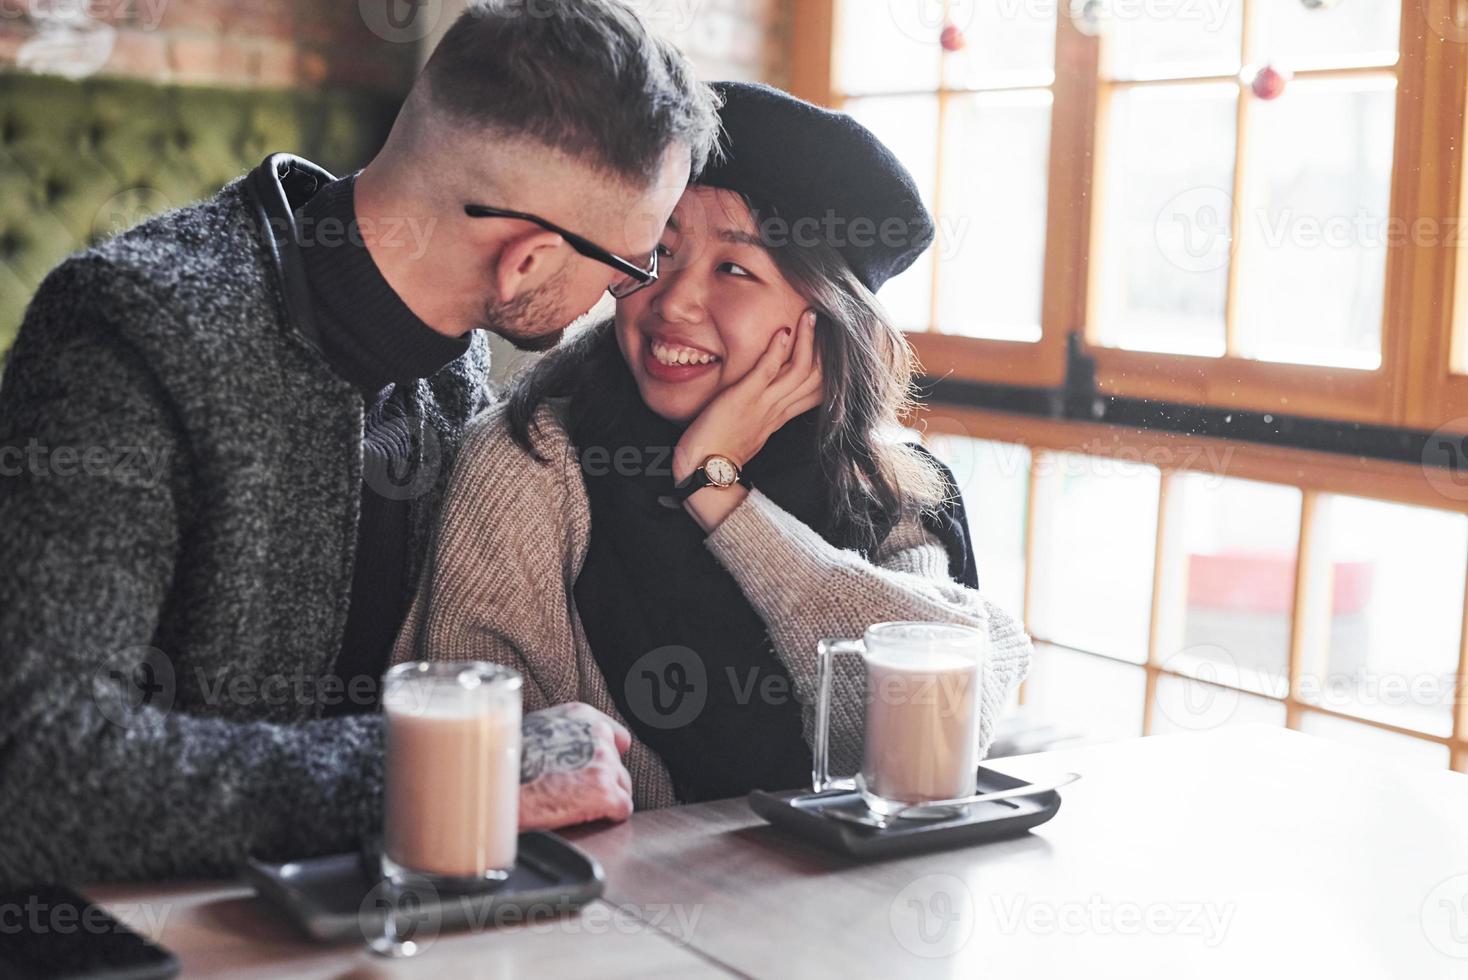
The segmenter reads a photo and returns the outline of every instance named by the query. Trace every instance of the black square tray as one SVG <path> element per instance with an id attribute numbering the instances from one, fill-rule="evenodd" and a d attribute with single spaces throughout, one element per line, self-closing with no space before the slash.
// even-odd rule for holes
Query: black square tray
<path id="1" fill-rule="evenodd" d="M 863 826 L 822 815 L 823 810 L 835 808 L 862 815 L 867 809 L 857 791 L 842 789 L 811 796 L 809 790 L 773 793 L 757 790 L 751 793 L 748 800 L 755 813 L 782 830 L 826 848 L 855 858 L 882 858 L 961 847 L 1018 835 L 1053 818 L 1062 800 L 1055 790 L 1033 795 L 970 805 L 964 812 L 950 818 L 934 820 L 896 820 L 886 829 Z M 978 768 L 977 794 L 1024 786 L 1027 781 L 982 767 Z"/>
<path id="2" fill-rule="evenodd" d="M 518 836 L 516 865 L 508 877 L 491 891 L 437 895 L 422 901 L 435 902 L 434 925 L 443 931 L 541 919 L 583 907 L 603 894 L 605 874 L 596 860 L 552 832 L 531 831 Z M 356 852 L 273 865 L 250 858 L 241 872 L 262 898 L 284 911 L 310 938 L 323 942 L 363 941 L 367 934 L 380 934 L 385 916 L 385 903 L 369 902 L 369 895 L 380 883 L 375 852 Z"/>

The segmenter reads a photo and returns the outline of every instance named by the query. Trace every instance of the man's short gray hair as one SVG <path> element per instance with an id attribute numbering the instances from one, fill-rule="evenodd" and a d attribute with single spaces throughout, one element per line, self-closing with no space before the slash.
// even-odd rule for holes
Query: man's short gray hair
<path id="1" fill-rule="evenodd" d="M 718 130 L 718 97 L 694 77 L 692 66 L 672 44 L 652 34 L 636 11 L 620 0 L 477 0 L 455 21 L 438 45 L 425 68 L 432 104 L 468 124 L 487 126 L 534 139 L 641 187 L 655 180 L 665 152 L 675 142 L 689 148 L 695 177 L 713 150 Z"/>

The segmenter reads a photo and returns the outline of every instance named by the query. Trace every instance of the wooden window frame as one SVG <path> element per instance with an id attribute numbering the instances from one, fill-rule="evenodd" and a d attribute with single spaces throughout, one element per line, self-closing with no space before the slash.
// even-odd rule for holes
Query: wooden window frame
<path id="1" fill-rule="evenodd" d="M 1409 291 L 1411 321 L 1422 326 L 1403 337 L 1402 361 L 1408 366 L 1399 402 L 1407 425 L 1426 430 L 1446 429 L 1468 434 L 1468 332 L 1468 169 L 1463 166 L 1464 139 L 1468 137 L 1468 36 L 1463 41 L 1429 45 L 1416 69 L 1422 90 L 1443 92 L 1432 112 L 1423 112 L 1416 159 L 1422 171 L 1415 212 L 1437 222 L 1457 239 L 1454 247 L 1419 241 L 1408 246 L 1411 253 Z M 1443 152 L 1446 147 L 1457 147 L 1457 153 Z"/>
<path id="2" fill-rule="evenodd" d="M 1041 337 L 1035 341 L 1001 340 L 940 333 L 931 324 L 936 317 L 938 265 L 935 261 L 928 328 L 906 333 L 927 374 L 1044 387 L 1060 385 L 1065 373 L 1065 336 L 1069 329 L 1052 325 L 1076 323 L 1073 304 L 1056 283 L 1077 280 L 1074 264 L 1084 258 L 1078 241 L 1070 237 L 1065 210 L 1048 206 L 1040 318 Z M 1047 200 L 1053 198 L 1057 188 L 1075 180 L 1078 163 L 1090 151 L 1077 127 L 1085 124 L 1074 111 L 1084 100 L 1076 97 L 1087 72 L 1094 72 L 1095 46 L 1058 45 L 1054 82 L 1049 86 L 1018 86 L 1026 90 L 1047 88 L 1052 94 L 1050 147 L 1047 180 Z M 840 109 L 848 99 L 835 88 L 834 38 L 837 0 L 795 0 L 791 25 L 791 93 L 818 104 Z M 921 93 L 938 99 L 938 139 L 934 193 L 942 198 L 942 138 L 949 101 L 967 95 L 969 90 L 953 89 L 942 79 L 937 89 Z M 1071 25 L 1063 16 L 1057 25 L 1057 34 Z M 1079 62 L 1062 64 L 1061 57 L 1081 58 Z M 1062 104 L 1071 110 L 1061 119 Z M 851 99 L 865 98 L 865 94 L 852 94 Z"/>
<path id="3" fill-rule="evenodd" d="M 1387 247 L 1380 368 L 1365 370 L 1281 363 L 1234 356 L 1211 357 L 1132 351 L 1088 343 L 1097 365 L 1096 383 L 1102 393 L 1262 412 L 1274 412 L 1356 422 L 1434 428 L 1455 417 L 1468 433 L 1468 377 L 1447 370 L 1456 323 L 1468 320 L 1468 262 L 1458 260 L 1461 251 L 1410 241 Z M 1031 342 L 974 338 L 925 330 L 907 334 L 928 375 L 982 382 L 1052 387 L 1064 381 L 1066 337 L 1076 331 L 1092 341 L 1097 327 L 1094 253 L 1099 237 L 1098 176 L 1104 152 L 1107 95 L 1119 86 L 1170 84 L 1166 81 L 1118 82 L 1101 78 L 1102 39 L 1082 34 L 1062 11 L 1057 18 L 1040 340 Z M 1462 213 L 1464 174 L 1457 154 L 1443 154 L 1443 146 L 1463 145 L 1468 44 L 1440 41 L 1416 0 L 1401 0 L 1399 55 L 1395 66 L 1301 71 L 1299 77 L 1394 74 L 1396 81 L 1395 130 L 1389 212 L 1395 229 L 1422 220 L 1447 222 Z M 814 102 L 839 108 L 844 102 L 833 77 L 836 0 L 794 0 L 791 36 L 792 92 Z M 1235 160 L 1235 200 L 1242 176 L 1250 97 L 1241 83 Z M 1250 54 L 1249 27 L 1257 0 L 1244 0 L 1244 55 Z M 1229 307 L 1238 290 L 1236 262 L 1229 262 Z M 940 88 L 940 141 L 945 90 Z M 941 151 L 937 190 L 941 197 Z"/>
<path id="4" fill-rule="evenodd" d="M 1033 453 L 1074 453 L 1148 462 L 1162 471 L 1146 659 L 1140 664 L 1088 651 L 1076 651 L 1145 672 L 1143 733 L 1152 734 L 1158 681 L 1168 675 L 1283 704 L 1286 727 L 1297 729 L 1313 714 L 1446 747 L 1451 769 L 1468 773 L 1468 593 L 1464 597 L 1450 735 L 1436 735 L 1314 704 L 1300 697 L 1300 679 L 1320 670 L 1308 658 L 1322 647 L 1311 635 L 1329 619 L 1323 498 L 1338 494 L 1468 514 L 1468 501 L 1444 496 L 1426 466 L 1067 419 L 1041 417 L 944 403 L 923 408 L 911 422 L 922 427 L 925 415 L 941 414 L 943 433 L 1025 446 Z M 1468 247 L 1453 248 L 1411 238 L 1388 247 L 1380 367 L 1370 371 L 1277 363 L 1227 356 L 1215 358 L 1127 351 L 1090 344 L 1101 392 L 1225 408 L 1428 429 L 1446 427 L 1468 435 Z M 1298 488 L 1302 497 L 1287 669 L 1290 683 L 1283 697 L 1194 677 L 1165 665 L 1175 645 L 1182 598 L 1169 570 L 1179 562 L 1181 509 L 1175 481 L 1189 471 Z M 1093 152 L 1103 135 L 1101 44 L 1060 15 L 1057 23 L 1041 339 L 1032 343 L 917 331 L 908 335 L 928 374 L 984 383 L 1054 386 L 1064 381 L 1067 335 L 1094 331 L 1091 255 L 1097 172 Z M 1445 147 L 1468 147 L 1468 39 L 1444 42 L 1433 31 L 1422 3 L 1441 4 L 1450 0 L 1402 0 L 1390 209 L 1395 228 L 1433 221 L 1440 231 L 1468 218 L 1468 167 Z M 840 107 L 833 83 L 835 0 L 794 0 L 791 91 L 818 104 Z M 1024 620 L 1033 627 L 1045 601 L 1034 557 L 1044 550 L 1055 505 L 1032 466 L 1028 478 L 1025 548 Z M 1208 466 L 1227 451 L 1226 473 Z M 1237 287 L 1230 269 L 1230 296 Z"/>

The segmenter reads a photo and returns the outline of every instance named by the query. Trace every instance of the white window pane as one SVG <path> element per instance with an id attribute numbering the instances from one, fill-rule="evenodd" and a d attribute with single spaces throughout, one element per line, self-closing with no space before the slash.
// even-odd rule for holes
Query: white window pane
<path id="1" fill-rule="evenodd" d="M 1052 96 L 1048 91 L 958 96 L 949 102 L 945 139 L 943 208 L 937 251 L 939 266 L 937 327 L 944 332 L 973 336 L 1026 341 L 1039 341 L 1045 246 L 1048 158 Z"/>
<path id="2" fill-rule="evenodd" d="M 962 426 L 958 421 L 929 413 L 925 443 L 952 471 L 965 505 L 976 556 L 981 592 L 1014 616 L 1022 615 L 1025 565 L 1025 540 L 1030 454 L 1026 447 L 961 436 Z"/>
<path id="3" fill-rule="evenodd" d="M 1158 679 L 1149 735 L 1205 731 L 1236 724 L 1267 724 L 1283 726 L 1286 720 L 1286 707 L 1280 702 L 1192 679 L 1161 675 Z M 1199 677 L 1210 678 L 1205 671 Z"/>
<path id="4" fill-rule="evenodd" d="M 1219 3 L 1127 3 L 1113 5 L 1103 24 L 1103 71 L 1111 77 L 1129 79 L 1194 76 L 1214 76 L 1234 73 L 1240 68 L 1242 2 Z"/>
<path id="5" fill-rule="evenodd" d="M 1302 495 L 1297 488 L 1216 477 L 1210 474 L 1194 473 L 1180 476 L 1176 485 L 1184 498 L 1182 533 L 1186 576 L 1182 647 L 1179 651 L 1160 651 L 1160 660 L 1173 669 L 1283 696 L 1281 683 L 1287 675 Z"/>
<path id="6" fill-rule="evenodd" d="M 1048 85 L 1053 81 L 1057 5 L 1033 0 L 950 0 L 949 15 L 954 25 L 963 30 L 965 45 L 958 51 L 947 55 L 946 76 L 949 87 L 966 88 L 1025 85 Z"/>
<path id="7" fill-rule="evenodd" d="M 928 330 L 931 320 L 933 251 L 929 249 L 920 256 L 910 268 L 887 282 L 880 290 L 879 299 L 895 325 L 901 330 L 918 331 Z"/>
<path id="8" fill-rule="evenodd" d="M 938 146 L 938 102 L 935 96 L 871 97 L 847 100 L 845 110 L 869 129 L 895 153 L 912 175 L 924 202 L 931 209 L 933 205 Z M 884 284 L 879 293 L 880 300 L 899 328 L 924 331 L 931 323 L 933 249 L 929 249 L 908 270 Z"/>
<path id="9" fill-rule="evenodd" d="M 1142 734 L 1142 717 L 1145 692 L 1144 668 L 1096 656 L 1039 644 L 1034 653 L 1030 675 L 1026 683 L 1024 713 L 1028 721 L 1056 727 L 1056 737 L 1075 736 L 1076 742 L 1067 741 L 1066 746 L 1138 737 Z"/>
<path id="10" fill-rule="evenodd" d="M 836 89 L 843 93 L 906 92 L 936 90 L 940 82 L 941 34 L 944 18 L 941 0 L 903 0 L 889 3 L 884 0 L 840 0 L 836 5 L 834 68 Z"/>
<path id="11" fill-rule="evenodd" d="M 1311 673 L 1302 681 L 1302 696 L 1337 711 L 1374 718 L 1417 730 L 1445 736 L 1451 729 L 1468 548 L 1468 515 L 1348 497 L 1326 499 L 1329 554 L 1331 569 L 1329 649 L 1324 677 Z"/>
<path id="12" fill-rule="evenodd" d="M 1401 5 L 1397 0 L 1339 0 L 1335 3 L 1310 7 L 1298 0 L 1262 0 L 1258 7 L 1256 50 L 1270 59 L 1296 70 L 1311 68 L 1393 64 L 1397 58 Z M 1414 14 L 1423 0 L 1411 0 Z"/>
<path id="13" fill-rule="evenodd" d="M 1038 635 L 1061 644 L 1138 663 L 1146 660 L 1150 615 L 1160 478 L 1157 468 L 1113 459 L 1070 454 L 1044 453 L 1034 463 L 1046 518 L 1037 530 L 1036 626 Z"/>
<path id="14" fill-rule="evenodd" d="M 1224 318 L 1230 250 L 1237 85 L 1177 85 L 1121 91 L 1112 99 L 1100 254 L 1094 256 L 1099 303 L 1097 337 L 1102 344 L 1130 349 L 1220 356 L 1225 348 Z"/>
<path id="15" fill-rule="evenodd" d="M 1237 320 L 1240 353 L 1258 359 L 1372 369 L 1379 366 L 1389 219 L 1395 93 L 1392 80 L 1294 81 L 1279 99 L 1251 106 L 1250 185 L 1240 253 L 1240 308 Z"/>

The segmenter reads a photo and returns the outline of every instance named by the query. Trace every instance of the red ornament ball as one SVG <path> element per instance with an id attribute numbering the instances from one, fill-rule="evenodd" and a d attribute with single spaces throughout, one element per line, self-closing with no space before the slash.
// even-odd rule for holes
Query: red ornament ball
<path id="1" fill-rule="evenodd" d="M 1267 101 L 1275 99 L 1282 95 L 1291 77 L 1289 73 L 1276 68 L 1270 65 L 1264 65 L 1254 75 L 1250 84 L 1253 95 L 1261 100 Z"/>
<path id="2" fill-rule="evenodd" d="M 961 51 L 966 45 L 966 39 L 962 29 L 955 24 L 949 23 L 943 27 L 940 37 L 940 43 L 944 50 L 951 53 Z"/>

